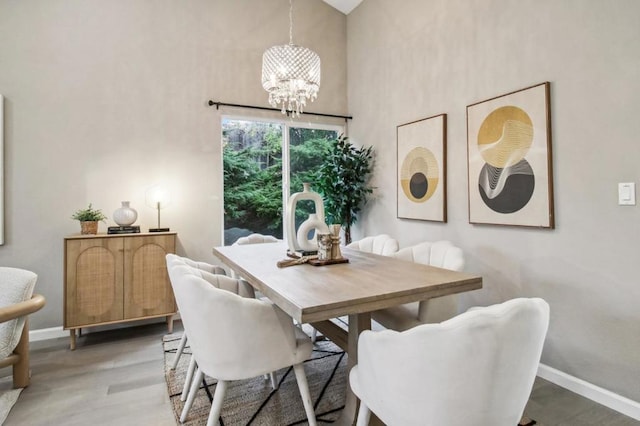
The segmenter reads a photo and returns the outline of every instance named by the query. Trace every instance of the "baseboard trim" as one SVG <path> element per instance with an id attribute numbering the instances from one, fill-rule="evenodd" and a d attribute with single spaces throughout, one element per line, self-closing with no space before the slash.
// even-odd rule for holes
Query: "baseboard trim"
<path id="1" fill-rule="evenodd" d="M 45 340 L 58 338 L 63 337 L 69 337 L 69 332 L 64 330 L 62 326 L 43 329 L 31 330 L 29 332 L 29 341 L 32 342 Z"/>
<path id="2" fill-rule="evenodd" d="M 636 420 L 640 420 L 640 403 L 627 398 L 568 374 L 544 364 L 540 363 L 538 370 L 538 376 L 555 384 L 598 403 L 632 418 Z"/>
<path id="3" fill-rule="evenodd" d="M 70 330 L 64 330 L 63 326 L 62 326 L 48 328 L 31 330 L 29 332 L 29 341 L 33 342 L 64 337 L 70 337 Z M 145 324 L 166 322 L 163 316 L 158 318 L 148 319 L 122 323 L 102 326 L 96 326 L 83 328 L 83 333 L 90 333 L 95 330 L 96 331 L 115 328 L 141 326 Z M 176 313 L 173 318 L 174 322 L 181 321 L 180 313 Z"/>

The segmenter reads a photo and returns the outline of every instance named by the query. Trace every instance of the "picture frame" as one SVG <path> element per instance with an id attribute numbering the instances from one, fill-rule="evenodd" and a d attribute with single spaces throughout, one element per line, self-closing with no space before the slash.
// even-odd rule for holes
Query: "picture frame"
<path id="1" fill-rule="evenodd" d="M 446 171 L 446 136 L 447 114 L 440 114 L 431 117 L 403 124 L 397 126 L 397 218 L 443 222 L 447 222 Z"/>
<path id="2" fill-rule="evenodd" d="M 550 102 L 550 82 L 545 82 L 467 106 L 468 201 L 469 213 L 469 223 L 522 226 L 554 229 L 554 218 Z"/>

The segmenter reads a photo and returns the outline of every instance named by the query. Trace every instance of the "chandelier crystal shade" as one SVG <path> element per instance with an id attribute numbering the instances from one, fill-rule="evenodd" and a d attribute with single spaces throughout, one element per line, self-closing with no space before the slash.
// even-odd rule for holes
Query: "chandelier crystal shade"
<path id="1" fill-rule="evenodd" d="M 302 113 L 308 99 L 314 101 L 317 97 L 320 85 L 321 71 L 321 62 L 319 56 L 310 49 L 293 44 L 292 36 L 293 32 L 292 5 L 290 0 L 290 40 L 289 44 L 273 46 L 265 51 L 263 55 L 262 72 L 262 86 L 269 94 L 269 103 L 274 107 L 280 107 L 283 114 L 290 110 L 294 117 Z"/>

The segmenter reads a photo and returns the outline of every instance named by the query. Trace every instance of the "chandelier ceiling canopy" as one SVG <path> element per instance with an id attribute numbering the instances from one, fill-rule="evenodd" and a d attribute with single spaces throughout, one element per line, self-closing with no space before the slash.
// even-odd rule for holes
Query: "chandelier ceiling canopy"
<path id="1" fill-rule="evenodd" d="M 307 101 L 314 101 L 317 97 L 320 85 L 321 71 L 321 62 L 319 56 L 313 51 L 307 48 L 293 44 L 293 15 L 292 0 L 290 0 L 289 21 L 289 44 L 273 46 L 264 52 L 262 66 L 262 86 L 269 94 L 269 102 L 271 106 L 281 108 L 283 114 L 290 110 L 294 117 L 302 113 Z"/>

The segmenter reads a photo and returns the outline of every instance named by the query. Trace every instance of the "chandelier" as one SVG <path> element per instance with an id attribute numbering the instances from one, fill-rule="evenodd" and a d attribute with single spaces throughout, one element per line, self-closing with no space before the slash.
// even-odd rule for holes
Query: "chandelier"
<path id="1" fill-rule="evenodd" d="M 289 21 L 289 44 L 273 46 L 265 51 L 263 55 L 262 72 L 262 86 L 269 94 L 269 103 L 274 107 L 280 107 L 284 115 L 289 110 L 294 117 L 302 113 L 308 99 L 315 101 L 320 86 L 321 68 L 319 56 L 312 50 L 293 44 L 292 0 L 290 0 Z"/>

